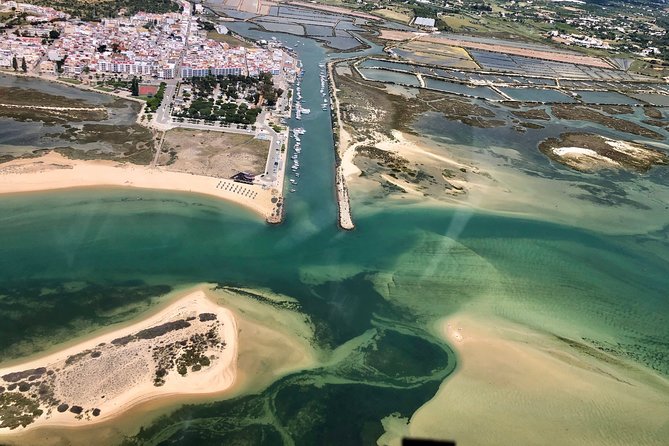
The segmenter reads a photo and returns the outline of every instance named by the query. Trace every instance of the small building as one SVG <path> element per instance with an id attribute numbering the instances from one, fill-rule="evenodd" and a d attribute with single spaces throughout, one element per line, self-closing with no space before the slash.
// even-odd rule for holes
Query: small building
<path id="1" fill-rule="evenodd" d="M 58 50 L 53 50 L 53 49 L 48 51 L 47 56 L 48 56 L 48 60 L 53 61 L 58 61 L 63 60 L 63 54 Z"/>
<path id="2" fill-rule="evenodd" d="M 244 172 L 240 172 L 234 175 L 233 175 L 231 179 L 232 179 L 236 182 L 238 182 L 246 184 L 253 184 L 254 179 L 255 175 L 248 173 Z"/>
<path id="3" fill-rule="evenodd" d="M 417 17 L 414 22 L 414 25 L 422 27 L 433 28 L 434 28 L 435 24 L 435 19 L 433 18 Z"/>

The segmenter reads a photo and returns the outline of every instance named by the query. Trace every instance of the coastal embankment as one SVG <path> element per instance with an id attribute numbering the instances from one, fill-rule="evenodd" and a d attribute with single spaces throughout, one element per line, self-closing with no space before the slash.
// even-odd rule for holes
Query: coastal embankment
<path id="1" fill-rule="evenodd" d="M 208 195 L 229 201 L 249 209 L 269 220 L 281 212 L 276 206 L 280 202 L 279 191 L 272 189 L 264 189 L 261 185 L 236 183 L 232 180 L 180 172 L 172 172 L 165 169 L 101 160 L 76 160 L 70 159 L 52 150 L 41 157 L 17 159 L 0 165 L 0 194 L 24 192 L 31 192 L 80 187 L 115 186 L 189 192 Z"/>
<path id="2" fill-rule="evenodd" d="M 333 132 L 335 136 L 334 146 L 335 150 L 335 181 L 338 209 L 338 223 L 341 228 L 347 230 L 351 230 L 355 228 L 352 217 L 349 195 L 345 172 L 342 163 L 342 157 L 350 143 L 350 139 L 346 131 L 343 126 L 339 101 L 337 95 L 337 88 L 334 80 L 333 71 L 333 62 L 327 62 L 327 69 L 330 93 L 334 111 L 333 116 L 335 131 Z"/>

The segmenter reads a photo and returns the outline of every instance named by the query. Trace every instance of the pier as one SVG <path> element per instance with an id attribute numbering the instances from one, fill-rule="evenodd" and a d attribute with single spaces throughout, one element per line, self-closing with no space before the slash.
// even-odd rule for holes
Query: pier
<path id="1" fill-rule="evenodd" d="M 335 161 L 335 181 L 338 209 L 338 223 L 339 227 L 345 230 L 353 230 L 355 226 L 352 218 L 349 194 L 346 180 L 341 163 L 341 140 L 342 126 L 340 106 L 336 92 L 336 87 L 332 70 L 334 63 L 330 61 L 327 64 L 327 70 L 332 108 L 331 106 L 333 121 L 335 121 L 337 130 L 333 131 L 334 139 Z"/>

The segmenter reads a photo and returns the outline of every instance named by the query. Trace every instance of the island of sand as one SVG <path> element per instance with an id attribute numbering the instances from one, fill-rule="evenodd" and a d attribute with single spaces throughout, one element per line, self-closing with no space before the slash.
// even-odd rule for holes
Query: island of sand
<path id="1" fill-rule="evenodd" d="M 168 397 L 215 393 L 229 389 L 235 381 L 237 372 L 237 327 L 232 312 L 211 301 L 199 290 L 179 299 L 157 313 L 138 323 L 97 337 L 41 358 L 11 367 L 0 369 L 0 434 L 42 426 L 72 426 L 87 425 L 117 416 L 134 406 L 152 400 Z"/>
<path id="2" fill-rule="evenodd" d="M 458 352 L 459 364 L 456 373 L 443 383 L 436 395 L 413 415 L 403 435 L 421 435 L 429 438 L 452 439 L 463 445 L 487 444 L 504 445 L 544 445 L 547 438 L 559 438 L 562 444 L 590 446 L 635 444 L 665 445 L 668 433 L 667 394 L 669 383 L 666 378 L 650 370 L 615 356 L 578 338 L 566 338 L 501 319 L 478 309 L 456 313 L 437 324 L 437 328 Z M 485 429 L 471 429 L 484 423 Z"/>
<path id="3" fill-rule="evenodd" d="M 573 132 L 563 134 L 558 138 L 548 138 L 539 145 L 539 150 L 551 159 L 581 172 L 590 172 L 606 168 L 634 170 L 640 172 L 645 172 L 655 165 L 669 165 L 669 156 L 660 151 L 637 143 L 615 140 L 594 134 Z"/>

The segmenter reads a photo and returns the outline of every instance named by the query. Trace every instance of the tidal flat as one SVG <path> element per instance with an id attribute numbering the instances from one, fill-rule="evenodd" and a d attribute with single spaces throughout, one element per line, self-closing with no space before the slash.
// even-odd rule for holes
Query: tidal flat
<path id="1" fill-rule="evenodd" d="M 137 116 L 141 106 L 139 102 L 120 98 L 89 90 L 83 90 L 73 86 L 32 78 L 20 78 L 8 75 L 0 75 L 0 103 L 12 105 L 0 108 L 0 160 L 9 161 L 16 158 L 38 156 L 48 150 L 53 150 L 75 159 L 108 159 L 146 165 L 152 160 L 155 141 L 152 131 L 137 123 Z"/>
<path id="2" fill-rule="evenodd" d="M 366 207 L 382 207 L 386 197 L 397 205 L 460 206 L 581 226 L 592 230 L 632 234 L 640 227 L 646 230 L 661 230 L 665 225 L 667 186 L 666 154 L 669 148 L 667 131 L 661 126 L 648 126 L 648 115 L 659 116 L 655 121 L 664 123 L 663 110 L 648 106 L 556 104 L 493 102 L 401 86 L 366 81 L 358 75 L 350 62 L 340 62 L 334 71 L 342 113 L 343 134 L 348 134 L 341 153 L 352 196 Z M 603 148 L 612 157 L 576 164 L 556 155 L 545 156 L 547 146 L 566 134 L 591 135 L 586 139 L 602 143 L 587 146 Z M 644 150 L 628 154 L 637 146 Z M 595 176 L 590 172 L 593 168 L 599 169 Z"/>

